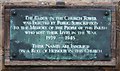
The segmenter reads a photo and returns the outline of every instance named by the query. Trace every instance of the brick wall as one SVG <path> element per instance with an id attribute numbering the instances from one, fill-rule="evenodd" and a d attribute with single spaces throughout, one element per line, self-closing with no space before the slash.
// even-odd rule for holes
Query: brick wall
<path id="1" fill-rule="evenodd" d="M 116 2 L 120 0 L 62 0 L 65 1 L 72 2 L 70 1 L 75 2 L 88 2 L 86 3 L 91 2 Z M 8 2 L 6 1 L 11 2 L 23 2 L 21 1 L 26 2 L 32 2 L 35 1 L 33 2 L 38 1 L 48 1 L 46 2 L 57 1 L 55 0 L 0 0 L 2 2 Z"/>
<path id="2" fill-rule="evenodd" d="M 7 2 L 13 2 L 11 3 L 18 2 L 39 2 L 43 1 L 46 2 L 50 2 L 55 3 L 56 0 L 0 0 L 0 71 L 2 68 L 2 61 L 3 63 L 2 58 L 2 3 Z M 112 3 L 110 4 L 114 3 L 117 3 L 119 1 L 120 1 L 120 0 L 64 0 L 66 3 L 72 3 L 79 4 L 83 4 L 84 2 L 84 4 L 88 3 L 92 4 L 90 3 L 103 3 L 101 4 L 108 3 Z"/>
<path id="3" fill-rule="evenodd" d="M 2 17 L 1 16 L 2 12 L 1 8 L 2 10 L 2 3 L 0 1 L 0 71 L 2 68 Z"/>

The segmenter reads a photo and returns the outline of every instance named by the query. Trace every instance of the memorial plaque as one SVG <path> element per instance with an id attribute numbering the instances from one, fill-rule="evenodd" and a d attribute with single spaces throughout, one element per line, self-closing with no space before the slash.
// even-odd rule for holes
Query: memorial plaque
<path id="1" fill-rule="evenodd" d="M 89 9 L 71 8 L 17 8 L 9 10 L 11 11 L 10 20 L 10 59 L 13 60 L 61 60 L 111 60 L 111 35 L 112 31 L 111 14 L 112 13 L 110 9 Z"/>

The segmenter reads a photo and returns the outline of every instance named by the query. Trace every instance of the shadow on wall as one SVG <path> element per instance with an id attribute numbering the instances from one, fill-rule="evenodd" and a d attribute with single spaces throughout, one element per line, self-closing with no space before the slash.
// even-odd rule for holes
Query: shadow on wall
<path id="1" fill-rule="evenodd" d="M 2 47 L 2 29 L 0 27 L 0 47 Z M 1 23 L 0 25 L 1 27 Z"/>
<path id="2" fill-rule="evenodd" d="M 2 9 L 1 11 L 2 7 L 1 8 L 2 4 L 0 2 L 0 49 L 2 45 Z"/>

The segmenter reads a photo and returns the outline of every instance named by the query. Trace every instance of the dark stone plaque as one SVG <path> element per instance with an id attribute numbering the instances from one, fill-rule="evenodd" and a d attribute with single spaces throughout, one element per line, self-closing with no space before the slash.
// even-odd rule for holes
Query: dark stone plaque
<path id="1" fill-rule="evenodd" d="M 45 8 L 39 9 L 41 8 L 19 8 L 15 9 L 11 9 L 10 12 L 11 12 L 10 19 L 10 59 L 13 60 L 111 60 L 111 33 L 112 28 L 111 17 L 111 10 L 109 9 L 89 9 L 69 8 Z"/>

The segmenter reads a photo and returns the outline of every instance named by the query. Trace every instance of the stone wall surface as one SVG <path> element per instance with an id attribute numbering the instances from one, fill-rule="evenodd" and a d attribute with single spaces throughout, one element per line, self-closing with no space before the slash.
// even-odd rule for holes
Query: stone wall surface
<path id="1" fill-rule="evenodd" d="M 3 67 L 3 58 L 2 55 L 3 55 L 3 51 L 2 51 L 2 5 L 3 3 L 17 3 L 17 2 L 35 2 L 35 3 L 44 1 L 43 2 L 50 2 L 50 3 L 55 3 L 56 1 L 58 1 L 58 0 L 0 0 L 0 70 L 2 70 L 2 67 Z M 61 0 L 61 1 L 65 1 L 66 3 L 74 3 L 79 5 L 79 4 L 88 4 L 88 3 L 102 3 L 102 4 L 108 3 L 108 4 L 114 4 L 117 3 L 118 1 L 120 1 L 120 0 Z M 7 33 L 7 32 L 4 32 Z M 60 1 L 60 0 L 59 0 Z"/>

